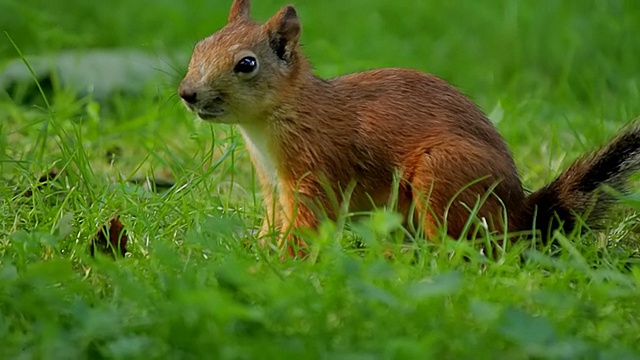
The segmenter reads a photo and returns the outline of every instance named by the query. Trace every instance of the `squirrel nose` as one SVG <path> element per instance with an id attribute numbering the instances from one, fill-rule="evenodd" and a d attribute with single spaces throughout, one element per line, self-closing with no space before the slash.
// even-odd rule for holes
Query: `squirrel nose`
<path id="1" fill-rule="evenodd" d="M 180 88 L 179 90 L 179 94 L 182 99 L 186 102 L 190 104 L 195 104 L 197 101 L 197 91 L 186 88 Z"/>

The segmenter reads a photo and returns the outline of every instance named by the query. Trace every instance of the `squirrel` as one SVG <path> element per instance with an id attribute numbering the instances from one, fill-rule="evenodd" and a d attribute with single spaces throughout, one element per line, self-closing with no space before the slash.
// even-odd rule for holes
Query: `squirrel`
<path id="1" fill-rule="evenodd" d="M 264 238 L 274 229 L 279 230 L 278 246 L 292 256 L 304 256 L 306 245 L 299 234 L 303 229 L 316 229 L 322 216 L 334 219 L 337 215 L 336 203 L 347 203 L 350 211 L 366 211 L 395 201 L 395 210 L 404 216 L 405 224 L 417 225 L 427 239 L 435 239 L 444 233 L 453 238 L 466 237 L 468 218 L 475 216 L 491 231 L 500 234 L 535 232 L 547 239 L 555 228 L 570 232 L 583 215 L 592 224 L 616 201 L 611 192 L 601 190 L 604 184 L 625 193 L 629 176 L 640 168 L 640 124 L 631 124 L 602 148 L 577 160 L 549 184 L 530 194 L 525 193 L 509 148 L 495 127 L 474 103 L 451 85 L 436 76 L 411 69 L 383 68 L 325 79 L 316 76 L 300 45 L 301 23 L 293 5 L 285 6 L 263 24 L 250 19 L 250 0 L 233 0 L 226 26 L 196 44 L 178 92 L 185 106 L 205 121 L 238 125 L 261 183 L 266 212 L 259 235 Z"/>

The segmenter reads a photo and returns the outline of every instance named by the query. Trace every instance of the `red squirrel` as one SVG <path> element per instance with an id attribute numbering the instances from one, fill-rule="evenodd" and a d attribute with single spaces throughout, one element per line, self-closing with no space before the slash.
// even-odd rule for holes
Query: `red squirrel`
<path id="1" fill-rule="evenodd" d="M 347 202 L 351 211 L 364 211 L 388 204 L 392 197 L 406 222 L 422 228 L 427 239 L 435 239 L 443 228 L 453 238 L 463 237 L 470 216 L 475 216 L 496 234 L 539 230 L 543 237 L 559 227 L 568 232 L 574 228 L 578 216 L 587 216 L 594 221 L 615 201 L 608 192 L 600 191 L 603 184 L 625 192 L 628 177 L 640 167 L 640 125 L 630 125 L 605 146 L 591 154 L 577 160 L 551 183 L 529 195 L 524 191 L 511 154 L 499 132 L 476 105 L 448 83 L 433 75 L 410 69 L 384 68 L 324 79 L 315 75 L 299 44 L 301 23 L 293 6 L 285 6 L 262 25 L 250 19 L 250 0 L 234 0 L 225 27 L 197 43 L 178 91 L 183 103 L 203 120 L 238 125 L 261 183 L 266 213 L 260 233 L 264 237 L 272 227 L 281 231 L 279 246 L 293 256 L 304 255 L 304 244 L 297 234 L 302 229 L 316 229 L 322 216 L 336 219 L 335 201 Z M 348 197 L 343 191 L 354 184 Z"/>

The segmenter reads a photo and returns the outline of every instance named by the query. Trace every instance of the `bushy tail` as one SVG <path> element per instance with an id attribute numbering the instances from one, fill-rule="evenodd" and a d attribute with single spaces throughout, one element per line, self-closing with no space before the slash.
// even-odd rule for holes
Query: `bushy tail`
<path id="1" fill-rule="evenodd" d="M 596 224 L 609 207 L 615 202 L 615 198 L 608 191 L 602 191 L 602 185 L 607 185 L 624 194 L 627 190 L 629 176 L 640 169 L 640 123 L 636 123 L 623 130 L 605 146 L 593 153 L 577 160 L 557 178 L 549 184 L 528 196 L 525 202 L 520 219 L 531 219 L 520 225 L 520 230 L 540 230 L 543 238 L 548 238 L 554 229 L 562 229 L 567 232 L 571 231 L 576 223 L 576 216 L 580 216 L 591 224 Z"/>

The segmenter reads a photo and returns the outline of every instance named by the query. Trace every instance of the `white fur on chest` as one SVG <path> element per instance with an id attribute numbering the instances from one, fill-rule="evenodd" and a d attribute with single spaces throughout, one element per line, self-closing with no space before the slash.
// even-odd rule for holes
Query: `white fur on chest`
<path id="1" fill-rule="evenodd" d="M 276 187 L 278 183 L 278 178 L 276 162 L 273 153 L 270 149 L 270 141 L 267 129 L 265 126 L 255 125 L 243 125 L 238 127 L 243 135 L 247 149 L 251 154 L 254 160 L 255 164 L 264 175 L 271 186 Z"/>

